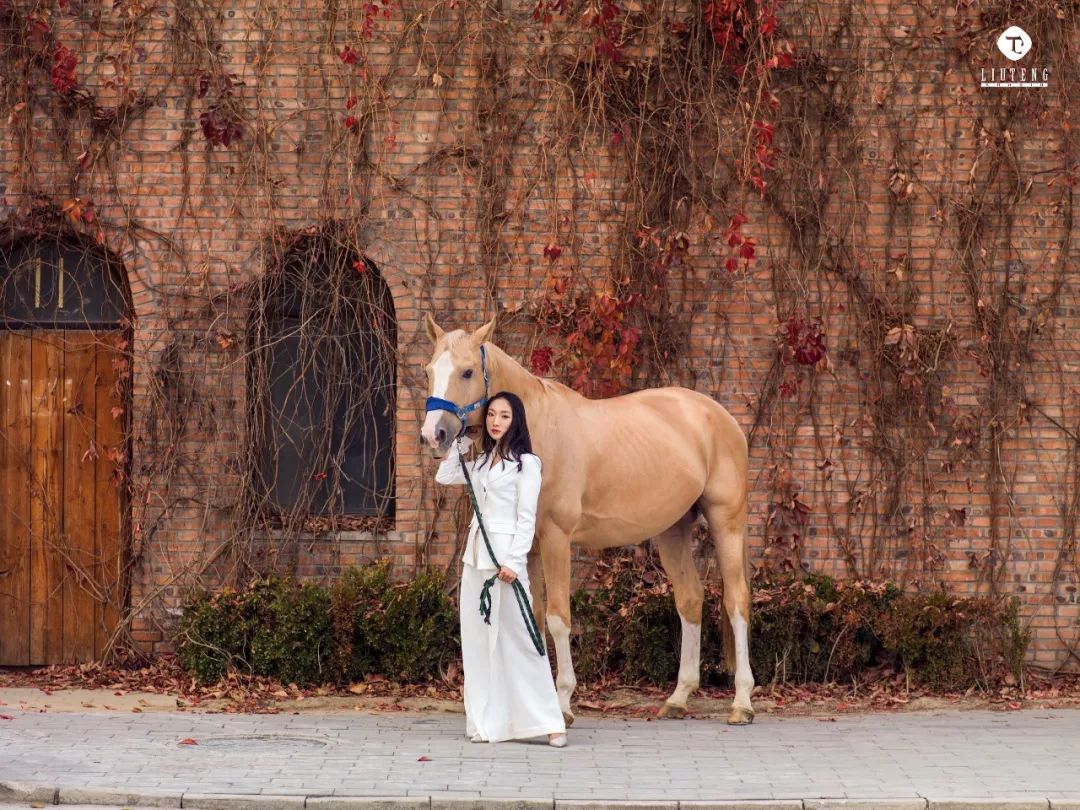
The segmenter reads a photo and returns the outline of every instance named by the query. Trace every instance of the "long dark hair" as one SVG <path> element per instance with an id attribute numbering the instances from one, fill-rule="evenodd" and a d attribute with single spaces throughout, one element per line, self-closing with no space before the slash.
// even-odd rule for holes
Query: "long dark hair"
<path id="1" fill-rule="evenodd" d="M 486 423 L 488 410 L 496 400 L 503 399 L 509 404 L 512 415 L 511 425 L 505 434 L 499 439 L 498 446 L 500 458 L 511 461 L 517 461 L 519 472 L 522 467 L 522 454 L 532 454 L 532 445 L 523 402 L 517 395 L 507 391 L 501 391 L 490 397 L 485 408 L 481 446 L 485 458 L 483 463 L 489 462 L 496 447 L 496 442 L 487 431 Z"/>

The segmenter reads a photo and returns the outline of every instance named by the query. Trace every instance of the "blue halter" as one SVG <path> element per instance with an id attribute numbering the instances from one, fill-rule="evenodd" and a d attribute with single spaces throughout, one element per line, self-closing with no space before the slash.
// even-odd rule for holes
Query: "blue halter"
<path id="1" fill-rule="evenodd" d="M 482 344 L 480 350 L 482 370 L 484 381 L 484 395 L 479 399 L 465 406 L 459 406 L 448 400 L 433 396 L 426 399 L 425 408 L 426 413 L 437 410 L 447 411 L 456 415 L 462 423 L 458 437 L 464 434 L 467 427 L 466 417 L 472 412 L 486 405 L 489 388 L 489 376 L 486 364 L 486 353 Z"/>

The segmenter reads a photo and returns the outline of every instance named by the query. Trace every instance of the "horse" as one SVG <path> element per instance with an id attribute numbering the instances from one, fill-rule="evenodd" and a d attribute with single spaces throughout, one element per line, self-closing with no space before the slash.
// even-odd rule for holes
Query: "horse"
<path id="1" fill-rule="evenodd" d="M 685 718 L 688 698 L 699 686 L 703 587 L 691 554 L 694 524 L 703 516 L 712 535 L 723 582 L 723 610 L 731 631 L 724 633 L 724 658 L 728 671 L 734 670 L 735 694 L 727 723 L 742 726 L 754 720 L 751 698 L 754 682 L 749 660 L 750 597 L 746 529 L 748 501 L 748 452 L 745 434 L 730 413 L 706 394 L 679 387 L 654 388 L 594 401 L 555 381 L 535 376 L 491 341 L 495 318 L 469 334 L 462 330 L 444 331 L 428 313 L 425 326 L 434 348 L 426 370 L 430 389 L 420 439 L 434 458 L 443 458 L 457 437 L 480 425 L 488 396 L 503 389 L 517 394 L 525 404 L 534 451 L 543 461 L 543 482 L 537 510 L 535 542 L 528 558 L 528 571 L 537 623 L 551 633 L 557 657 L 556 689 L 566 724 L 572 724 L 571 698 L 577 683 L 570 650 L 571 543 L 592 549 L 636 545 L 652 538 L 671 583 L 681 626 L 681 653 L 676 687 L 659 712 L 660 717 Z"/>

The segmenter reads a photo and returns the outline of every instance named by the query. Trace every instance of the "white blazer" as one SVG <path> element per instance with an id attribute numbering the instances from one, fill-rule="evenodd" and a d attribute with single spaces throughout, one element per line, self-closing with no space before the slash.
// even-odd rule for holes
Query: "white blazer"
<path id="1" fill-rule="evenodd" d="M 527 556 L 533 545 L 538 500 L 541 487 L 541 460 L 533 454 L 523 454 L 520 472 L 517 461 L 500 461 L 492 469 L 486 458 L 466 462 L 493 551 L 499 562 L 519 575 L 525 572 Z M 488 553 L 474 512 L 462 561 L 478 569 L 492 569 L 496 567 Z M 459 461 L 460 456 L 455 441 L 436 472 L 436 482 L 446 485 L 466 485 L 466 480 Z"/>

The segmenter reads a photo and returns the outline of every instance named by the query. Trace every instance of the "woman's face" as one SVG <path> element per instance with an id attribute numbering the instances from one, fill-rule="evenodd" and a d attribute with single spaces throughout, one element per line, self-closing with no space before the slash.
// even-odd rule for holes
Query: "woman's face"
<path id="1" fill-rule="evenodd" d="M 487 410 L 486 427 L 489 434 L 496 442 L 505 435 L 512 423 L 512 412 L 509 402 L 501 398 L 493 401 Z"/>

